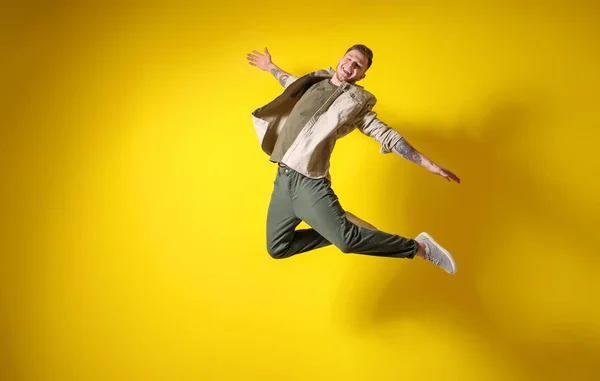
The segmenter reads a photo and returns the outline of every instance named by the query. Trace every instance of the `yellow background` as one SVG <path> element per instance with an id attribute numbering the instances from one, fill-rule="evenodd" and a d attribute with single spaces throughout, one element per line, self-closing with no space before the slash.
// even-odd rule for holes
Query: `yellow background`
<path id="1" fill-rule="evenodd" d="M 170 380 L 591 380 L 600 378 L 599 232 L 598 111 L 600 6 L 594 1 L 377 2 L 373 1 L 307 2 L 303 2 L 117 3 L 45 2 L 3 6 L 0 23 L 1 48 L 2 260 L 1 379 L 9 381 Z M 348 46 L 361 42 L 373 48 L 376 59 L 363 84 L 378 97 L 378 115 L 436 162 L 456 172 L 464 183 L 453 185 L 394 155 L 379 155 L 377 143 L 357 132 L 340 141 L 331 163 L 334 186 L 343 206 L 382 229 L 412 236 L 425 229 L 451 250 L 459 264 L 454 278 L 428 263 L 341 254 L 332 247 L 277 262 L 265 250 L 265 216 L 276 168 L 260 150 L 249 113 L 282 91 L 271 75 L 246 64 L 245 53 L 268 46 L 275 63 L 296 75 L 335 65 Z"/>

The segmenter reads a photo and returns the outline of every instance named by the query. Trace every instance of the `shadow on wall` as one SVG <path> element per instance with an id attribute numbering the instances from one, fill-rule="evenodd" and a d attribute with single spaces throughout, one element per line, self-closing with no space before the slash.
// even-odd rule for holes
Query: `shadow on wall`
<path id="1" fill-rule="evenodd" d="M 478 337 L 507 363 L 524 372 L 527 379 L 560 380 L 567 378 L 582 380 L 600 379 L 600 349 L 597 325 L 598 309 L 590 308 L 595 302 L 594 291 L 584 286 L 599 283 L 590 269 L 600 262 L 595 255 L 600 239 L 593 228 L 600 225 L 597 211 L 584 223 L 577 220 L 590 208 L 562 191 L 538 180 L 506 154 L 506 148 L 518 142 L 522 133 L 533 131 L 537 125 L 530 123 L 532 110 L 522 105 L 506 104 L 491 113 L 480 129 L 484 135 L 476 140 L 457 134 L 441 137 L 415 132 L 408 139 L 434 160 L 456 172 L 463 181 L 459 186 L 427 173 L 412 179 L 412 186 L 402 191 L 410 206 L 406 208 L 392 202 L 398 197 L 398 190 L 391 186 L 385 188 L 379 195 L 385 202 L 386 213 L 411 217 L 411 228 L 428 231 L 455 254 L 459 273 L 451 276 L 423 262 L 416 264 L 388 258 L 376 278 L 362 278 L 361 285 L 342 284 L 341 289 L 363 287 L 369 290 L 344 307 L 345 319 L 359 333 L 373 334 L 393 346 L 402 347 L 403 337 L 383 328 L 402 321 L 418 319 L 435 325 L 436 320 L 455 331 Z M 406 164 L 393 165 L 389 178 L 401 178 Z M 519 243 L 526 237 L 530 244 L 523 247 L 513 247 L 509 240 L 517 235 Z M 362 276 L 348 273 L 343 281 L 349 283 Z M 571 265 L 565 269 L 563 264 L 566 257 Z M 392 226 L 394 232 L 400 232 L 400 226 Z M 583 291 L 593 295 L 578 297 Z M 388 284 L 382 284 L 382 279 L 389 279 Z M 349 272 L 361 272 L 357 267 Z M 572 298 L 580 300 L 572 305 Z"/>

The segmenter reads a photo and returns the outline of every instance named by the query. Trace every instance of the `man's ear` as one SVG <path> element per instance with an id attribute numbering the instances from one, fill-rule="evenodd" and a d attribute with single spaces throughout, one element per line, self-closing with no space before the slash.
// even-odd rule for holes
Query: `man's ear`
<path id="1" fill-rule="evenodd" d="M 361 80 L 365 78 L 366 77 L 366 73 L 363 73 L 363 74 L 360 78 L 359 80 Z"/>

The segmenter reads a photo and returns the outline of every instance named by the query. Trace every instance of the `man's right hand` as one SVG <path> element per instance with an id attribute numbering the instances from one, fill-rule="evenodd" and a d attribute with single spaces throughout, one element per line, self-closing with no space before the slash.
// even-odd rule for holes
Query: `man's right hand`
<path id="1" fill-rule="evenodd" d="M 250 65 L 255 66 L 265 71 L 270 70 L 272 67 L 271 55 L 269 53 L 267 48 L 265 46 L 264 51 L 264 55 L 257 51 L 253 49 L 252 53 L 248 53 L 247 58 Z"/>
<path id="2" fill-rule="evenodd" d="M 287 72 L 282 70 L 278 67 L 272 62 L 270 53 L 266 47 L 264 49 L 264 54 L 257 52 L 259 51 L 254 50 L 250 53 L 247 54 L 247 59 L 250 65 L 255 66 L 265 71 L 269 71 L 278 81 L 283 87 L 285 87 L 297 78 Z"/>

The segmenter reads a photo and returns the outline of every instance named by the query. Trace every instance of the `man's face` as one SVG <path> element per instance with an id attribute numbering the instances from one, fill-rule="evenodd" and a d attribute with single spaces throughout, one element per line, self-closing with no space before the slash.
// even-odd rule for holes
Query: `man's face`
<path id="1" fill-rule="evenodd" d="M 367 71 L 368 59 L 366 56 L 357 50 L 351 50 L 340 60 L 335 74 L 338 80 L 341 82 L 355 83 L 365 77 L 365 72 Z"/>

